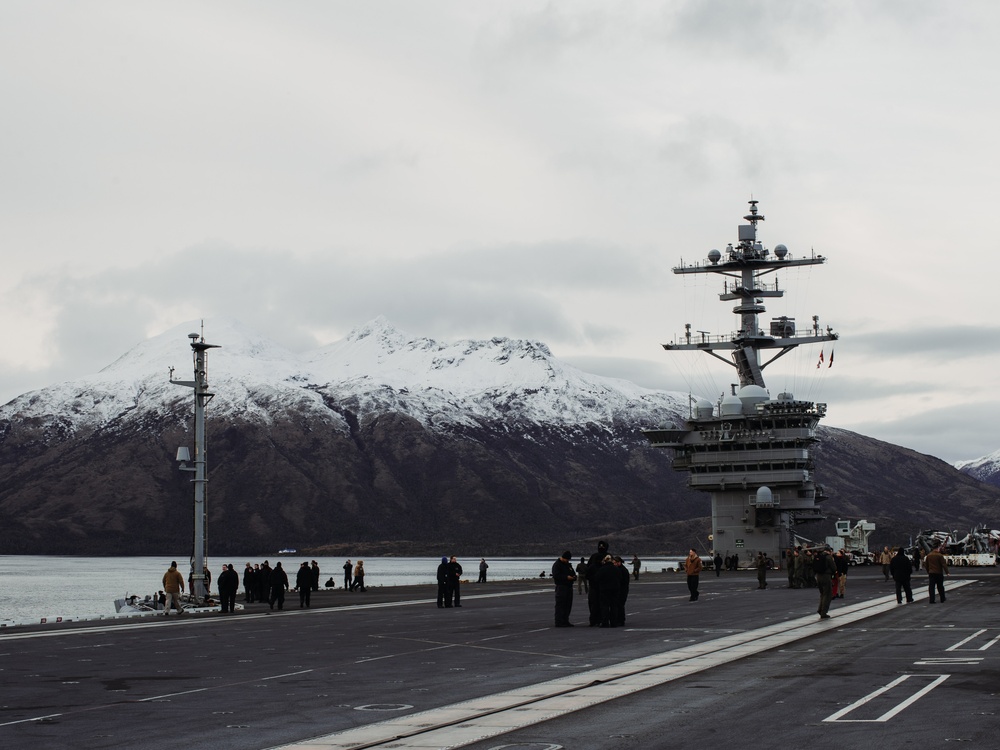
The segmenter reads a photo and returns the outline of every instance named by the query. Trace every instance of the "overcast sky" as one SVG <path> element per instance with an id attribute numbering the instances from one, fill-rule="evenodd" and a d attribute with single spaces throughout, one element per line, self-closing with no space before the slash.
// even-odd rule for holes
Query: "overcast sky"
<path id="1" fill-rule="evenodd" d="M 729 304 L 718 301 L 722 279 L 676 276 L 670 270 L 734 241 L 750 197 L 760 200 L 763 244 L 827 256 L 827 264 L 778 277 L 786 298 L 768 301 L 767 315 L 794 315 L 802 328 L 815 315 L 840 334 L 833 367 L 815 368 L 820 347 L 804 347 L 764 371 L 770 388 L 829 403 L 828 423 L 952 460 L 976 458 L 999 448 L 997 214 L 1000 2 L 893 1 L 491 2 L 58 2 L 5 0 L 0 7 L 0 235 L 4 271 L 0 278 L 0 400 L 95 372 L 142 340 L 190 319 L 233 317 L 295 351 L 328 344 L 381 313 L 406 332 L 447 341 L 498 336 L 544 340 L 557 356 L 589 371 L 715 399 L 734 379 L 734 370 L 708 356 L 661 350 L 689 321 L 695 329 L 727 334 L 737 326 Z"/>

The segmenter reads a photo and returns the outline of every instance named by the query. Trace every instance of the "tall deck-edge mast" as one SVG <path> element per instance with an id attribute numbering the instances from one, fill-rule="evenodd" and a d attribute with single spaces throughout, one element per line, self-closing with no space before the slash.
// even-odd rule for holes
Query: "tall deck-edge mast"
<path id="1" fill-rule="evenodd" d="M 207 460 L 205 418 L 205 407 L 215 395 L 209 391 L 207 367 L 207 350 L 220 346 L 206 343 L 203 334 L 192 333 L 188 335 L 193 354 L 194 368 L 194 381 L 173 380 L 173 368 L 170 369 L 170 383 L 192 388 L 195 396 L 194 465 L 193 469 L 186 468 L 186 448 L 179 449 L 178 454 L 182 470 L 195 472 L 192 481 L 194 488 L 194 532 L 193 553 L 191 559 L 191 571 L 192 589 L 190 593 L 200 605 L 207 593 L 204 580 L 204 573 L 207 556 L 207 504 L 206 500 L 207 470 Z"/>
<path id="2" fill-rule="evenodd" d="M 708 263 L 674 267 L 674 274 L 717 274 L 726 277 L 720 301 L 737 303 L 732 312 L 740 318 L 740 329 L 727 336 L 714 336 L 700 331 L 693 337 L 690 323 L 686 324 L 683 341 L 662 345 L 668 351 L 702 351 L 736 368 L 740 385 L 714 405 L 705 398 L 697 400 L 689 418 L 680 429 L 674 425 L 642 431 L 653 446 L 674 449 L 673 469 L 690 473 L 688 487 L 712 494 L 712 544 L 719 553 L 738 554 L 744 560 L 761 552 L 778 564 L 782 550 L 795 545 L 794 525 L 823 518 L 817 505 L 824 499 L 823 488 L 814 482 L 810 446 L 817 441 L 816 427 L 826 412 L 826 404 L 796 400 L 791 393 L 779 393 L 775 399 L 767 392 L 763 376 L 765 367 L 801 344 L 835 341 L 839 337 L 829 326 L 821 331 L 818 315 L 806 333 L 796 332 L 795 319 L 785 316 L 772 318 L 767 334 L 759 324 L 759 316 L 765 313 L 764 299 L 784 296 L 776 278 L 770 285 L 762 278 L 781 269 L 826 263 L 822 254 L 794 259 L 782 243 L 771 252 L 757 240 L 757 224 L 765 219 L 758 212 L 756 200 L 751 200 L 745 224 L 738 226 L 738 244 L 726 247 L 725 255 L 714 249 L 708 253 Z M 728 351 L 732 361 L 719 354 Z"/>

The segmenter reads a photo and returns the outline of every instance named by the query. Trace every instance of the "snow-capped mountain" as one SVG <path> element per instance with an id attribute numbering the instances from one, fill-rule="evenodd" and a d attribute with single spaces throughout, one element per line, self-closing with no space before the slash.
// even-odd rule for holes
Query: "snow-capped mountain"
<path id="1" fill-rule="evenodd" d="M 988 455 L 976 459 L 956 462 L 954 465 L 956 469 L 979 480 L 1000 487 L 1000 449 Z"/>
<path id="2" fill-rule="evenodd" d="M 441 554 L 448 549 L 470 554 L 559 553 L 568 544 L 592 546 L 595 536 L 629 540 L 640 554 L 675 552 L 704 544 L 709 529 L 707 496 L 686 489 L 686 475 L 672 471 L 669 452 L 650 448 L 640 429 L 676 422 L 687 409 L 687 395 L 640 388 L 629 382 L 590 375 L 559 361 L 542 342 L 498 338 L 445 343 L 410 336 L 378 317 L 333 345 L 301 354 L 289 352 L 232 320 L 207 321 L 205 339 L 221 348 L 209 350 L 208 381 L 215 396 L 207 407 L 209 548 L 216 553 L 268 553 L 283 547 L 339 549 L 351 553 Z M 22 395 L 0 408 L 0 552 L 44 554 L 187 554 L 192 529 L 190 476 L 176 470 L 175 448 L 191 444 L 192 389 L 169 383 L 193 379 L 189 333 L 200 329 L 190 322 L 138 345 L 97 374 Z M 996 522 L 985 510 L 996 506 L 1000 491 L 966 476 L 938 460 L 835 428 L 822 428 L 815 471 L 830 493 L 830 515 L 866 517 L 888 534 Z"/>
<path id="3" fill-rule="evenodd" d="M 207 323 L 205 340 L 221 347 L 209 351 L 209 382 L 216 396 L 211 403 L 211 417 L 267 421 L 284 412 L 304 413 L 348 426 L 328 404 L 348 404 L 361 413 L 394 410 L 412 417 L 427 426 L 460 425 L 471 426 L 482 420 L 522 420 L 551 425 L 610 425 L 620 420 L 653 425 L 670 420 L 687 397 L 638 387 L 627 381 L 590 375 L 557 360 L 543 343 L 505 338 L 440 343 L 426 338 L 412 338 L 380 316 L 333 345 L 301 354 L 292 353 L 232 320 L 214 320 Z M 191 391 L 169 383 L 168 369 L 175 366 L 174 379 L 191 380 L 191 356 L 187 333 L 199 330 L 188 322 L 141 343 L 97 374 L 22 395 L 0 408 L 0 419 L 53 419 L 74 430 L 97 428 L 119 420 L 146 417 L 149 411 L 186 418 L 184 403 Z"/>
<path id="4" fill-rule="evenodd" d="M 669 457 L 648 447 L 638 429 L 674 420 L 681 400 L 677 395 L 640 388 L 629 382 L 590 375 L 557 360 L 543 343 L 503 338 L 443 343 L 407 335 L 379 317 L 333 345 L 301 354 L 291 353 L 232 320 L 207 320 L 204 340 L 221 348 L 209 350 L 208 381 L 215 396 L 207 408 L 212 521 L 226 523 L 234 538 L 228 545 L 302 546 L 346 539 L 416 539 L 442 535 L 494 537 L 509 527 L 514 503 L 523 539 L 549 535 L 555 527 L 571 524 L 579 533 L 595 533 L 654 520 L 660 515 L 646 499 L 657 488 L 676 486 L 681 479 L 669 470 Z M 97 374 L 22 395 L 0 408 L 0 475 L 0 527 L 6 517 L 14 543 L 34 550 L 56 538 L 62 551 L 75 551 L 100 537 L 107 548 L 125 551 L 137 547 L 128 530 L 140 529 L 152 540 L 184 539 L 189 519 L 172 517 L 169 509 L 185 488 L 172 463 L 176 446 L 190 443 L 192 390 L 168 382 L 193 378 L 188 334 L 199 327 L 189 322 L 143 342 Z M 24 518 L 32 519 L 31 527 L 14 532 Z M 671 510 L 693 507 L 694 497 Z M 215 530 L 216 543 L 228 542 Z"/>

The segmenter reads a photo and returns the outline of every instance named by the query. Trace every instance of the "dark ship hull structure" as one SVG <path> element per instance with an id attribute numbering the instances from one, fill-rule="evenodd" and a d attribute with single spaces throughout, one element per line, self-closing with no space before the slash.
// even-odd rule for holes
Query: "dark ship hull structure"
<path id="1" fill-rule="evenodd" d="M 790 393 L 768 394 L 763 375 L 765 367 L 801 344 L 834 341 L 839 337 L 829 327 L 823 332 L 815 315 L 811 329 L 800 335 L 791 317 L 773 318 L 766 335 L 759 324 L 764 298 L 784 296 L 777 280 L 767 285 L 763 277 L 785 268 L 825 263 L 823 255 L 792 259 L 784 245 L 777 245 L 773 253 L 757 241 L 757 223 L 765 218 L 757 213 L 756 201 L 750 201 L 749 224 L 739 226 L 739 244 L 727 246 L 725 257 L 717 249 L 709 252 L 708 263 L 674 268 L 674 274 L 713 273 L 726 277 L 720 300 L 738 302 L 732 311 L 740 317 L 740 330 L 725 336 L 711 336 L 701 331 L 694 338 L 687 323 L 683 341 L 663 345 L 667 351 L 702 351 L 736 368 L 740 385 L 715 403 L 702 398 L 693 405 L 689 419 L 680 427 L 674 425 L 642 431 L 653 446 L 674 450 L 673 469 L 689 473 L 688 487 L 712 495 L 712 544 L 719 553 L 738 554 L 742 561 L 755 560 L 760 553 L 778 565 L 783 551 L 796 543 L 796 525 L 824 518 L 818 504 L 824 499 L 823 488 L 814 481 L 810 449 L 817 440 L 817 426 L 826 411 L 826 404 L 797 400 Z M 730 360 L 718 354 L 727 351 Z"/>

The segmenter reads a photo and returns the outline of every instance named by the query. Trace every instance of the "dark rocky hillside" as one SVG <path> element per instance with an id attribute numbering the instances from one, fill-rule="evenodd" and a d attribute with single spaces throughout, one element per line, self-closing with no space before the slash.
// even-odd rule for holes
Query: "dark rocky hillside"
<path id="1" fill-rule="evenodd" d="M 347 413 L 350 435 L 288 413 L 270 424 L 215 419 L 209 422 L 209 545 L 211 554 L 270 553 L 282 547 L 373 554 L 438 554 L 443 547 L 465 555 L 554 554 L 569 544 L 584 551 L 599 537 L 610 537 L 618 550 L 647 554 L 680 552 L 693 544 L 707 545 L 709 497 L 685 489 L 685 476 L 670 470 L 670 453 L 649 448 L 633 425 L 568 428 L 526 423 L 499 423 L 431 430 L 409 416 L 389 412 L 365 417 Z M 191 543 L 192 493 L 188 475 L 177 470 L 172 459 L 176 446 L 190 442 L 184 424 L 151 417 L 138 422 L 114 423 L 84 434 L 59 434 L 50 424 L 0 423 L 0 552 L 7 554 L 188 554 Z M 1000 523 L 1000 488 L 979 482 L 935 458 L 839 429 L 826 428 L 816 455 L 818 480 L 826 487 L 828 523 L 801 526 L 804 536 L 821 540 L 837 518 L 866 518 L 879 526 L 872 542 L 900 542 L 924 528 L 966 529 L 978 523 Z"/>

